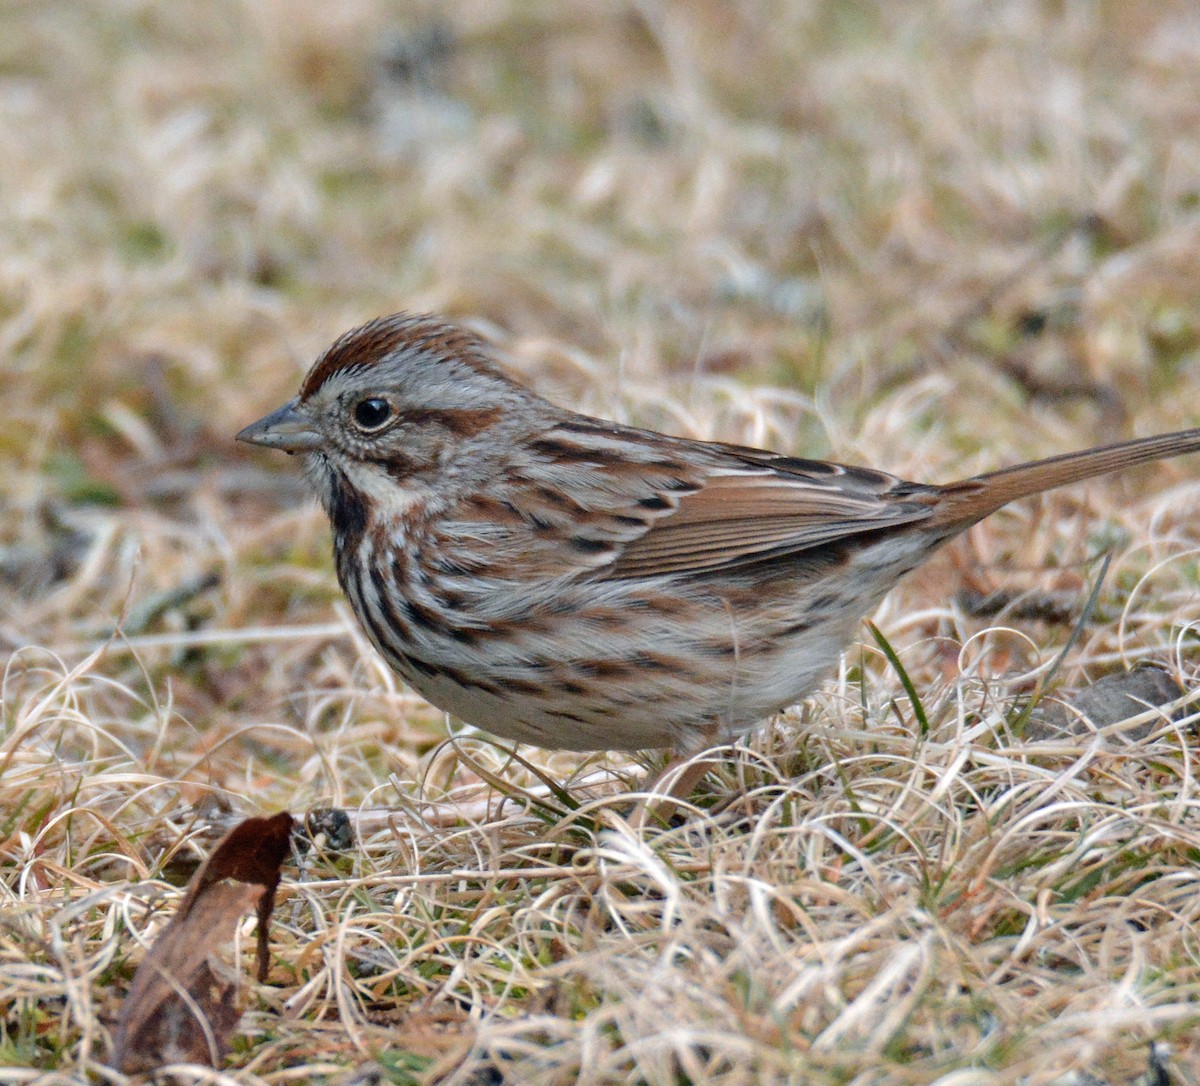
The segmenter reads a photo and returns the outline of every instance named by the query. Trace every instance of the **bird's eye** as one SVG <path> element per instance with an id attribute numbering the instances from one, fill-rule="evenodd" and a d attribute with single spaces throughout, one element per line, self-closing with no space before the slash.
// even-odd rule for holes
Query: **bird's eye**
<path id="1" fill-rule="evenodd" d="M 353 413 L 354 420 L 360 429 L 367 432 L 372 432 L 378 430 L 390 419 L 392 412 L 391 406 L 387 400 L 377 397 L 370 397 L 360 401 L 354 406 Z"/>

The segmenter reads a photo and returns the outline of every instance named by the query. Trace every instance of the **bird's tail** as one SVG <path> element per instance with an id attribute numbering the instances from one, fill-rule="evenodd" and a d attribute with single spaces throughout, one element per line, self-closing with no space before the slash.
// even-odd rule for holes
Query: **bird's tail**
<path id="1" fill-rule="evenodd" d="M 1014 500 L 1147 462 L 1160 460 L 1200 450 L 1200 428 L 1122 442 L 1021 464 L 949 484 L 942 488 L 936 520 L 968 526 Z"/>

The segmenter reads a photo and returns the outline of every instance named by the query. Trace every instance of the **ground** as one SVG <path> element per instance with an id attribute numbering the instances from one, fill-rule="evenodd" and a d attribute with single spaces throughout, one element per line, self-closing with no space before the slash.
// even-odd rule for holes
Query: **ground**
<path id="1" fill-rule="evenodd" d="M 112 1024 L 136 964 L 220 826 L 240 816 L 332 806 L 349 811 L 359 837 L 339 851 L 330 837 L 285 869 L 266 985 L 248 985 L 242 1030 L 220 1082 L 321 1082 L 376 1066 L 387 1082 L 950 1084 L 1132 1082 L 1155 1061 L 1178 1084 L 1200 1082 L 1200 795 L 1188 712 L 1147 714 L 1142 730 L 1041 725 L 1045 705 L 1135 663 L 1156 662 L 1186 691 L 1196 685 L 1200 599 L 1200 461 L 1187 458 L 1023 503 L 992 518 L 898 588 L 820 693 L 767 725 L 706 779 L 686 817 L 637 830 L 622 796 L 581 779 L 645 773 L 636 761 L 506 749 L 448 722 L 390 675 L 357 632 L 331 572 L 328 527 L 290 460 L 233 444 L 232 433 L 292 395 L 307 364 L 333 336 L 366 318 L 403 308 L 447 314 L 493 339 L 516 374 L 561 403 L 616 419 L 945 480 L 1103 440 L 1197 425 L 1200 348 L 1200 19 L 1191 3 L 1004 0 L 525 3 L 220 0 L 205 5 L 53 0 L 0 7 L 0 358 L 7 420 L 0 434 L 0 1082 L 83 1083 L 108 1056 Z M 485 779 L 517 802 L 480 808 Z M 458 819 L 422 802 L 461 800 Z"/>

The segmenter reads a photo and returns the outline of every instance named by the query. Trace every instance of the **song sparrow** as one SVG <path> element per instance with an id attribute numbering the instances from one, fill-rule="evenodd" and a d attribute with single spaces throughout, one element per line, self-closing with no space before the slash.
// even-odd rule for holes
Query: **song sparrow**
<path id="1" fill-rule="evenodd" d="M 498 735 L 550 748 L 621 749 L 671 747 L 684 754 L 740 733 L 807 694 L 852 638 L 860 618 L 941 544 L 1014 499 L 1139 463 L 1200 450 L 1200 429 L 1142 439 L 1028 463 L 941 486 L 906 482 L 884 472 L 675 437 L 604 421 L 555 406 L 503 374 L 481 340 L 431 317 L 400 314 L 369 322 L 339 338 L 312 367 L 295 399 L 237 434 L 242 441 L 301 454 L 332 523 L 337 577 L 370 639 L 397 672 L 436 706 Z"/>

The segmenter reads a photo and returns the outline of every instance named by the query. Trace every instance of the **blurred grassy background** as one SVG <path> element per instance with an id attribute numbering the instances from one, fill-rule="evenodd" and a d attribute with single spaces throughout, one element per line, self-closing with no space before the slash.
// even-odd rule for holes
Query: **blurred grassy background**
<path id="1" fill-rule="evenodd" d="M 44 942 L 66 899 L 125 880 L 157 877 L 196 810 L 398 802 L 426 772 L 444 723 L 392 679 L 348 627 L 329 563 L 327 529 L 292 464 L 233 447 L 233 432 L 292 394 L 308 361 L 349 325 L 399 308 L 436 311 L 478 327 L 538 390 L 575 407 L 680 432 L 874 464 L 910 477 L 940 480 L 1115 437 L 1195 425 L 1200 349 L 1200 14 L 1190 2 L 752 0 L 746 3 L 397 3 L 219 0 L 205 5 L 63 2 L 0 5 L 0 356 L 6 420 L 0 434 L 0 643 L 7 658 L 0 742 L 0 870 L 15 926 L 0 975 L 0 1064 L 81 1069 L 104 1052 L 87 1025 L 97 1013 Z M 1152 970 L 1170 1013 L 1100 1015 L 1137 953 L 1111 951 L 1120 918 L 1079 920 L 1108 953 L 1058 980 L 966 970 L 957 988 L 912 997 L 891 1033 L 861 1045 L 798 994 L 785 1010 L 738 974 L 714 1016 L 747 1040 L 712 1065 L 713 1039 L 647 1040 L 699 1013 L 684 1000 L 651 1029 L 587 971 L 546 981 L 536 967 L 583 951 L 579 936 L 546 953 L 511 948 L 506 920 L 530 904 L 509 886 L 487 936 L 513 956 L 512 977 L 471 978 L 470 954 L 416 955 L 425 977 L 366 986 L 405 1012 L 437 994 L 466 1011 L 392 1076 L 507 1074 L 478 1030 L 482 1012 L 529 1027 L 504 1052 L 526 1081 L 794 1081 L 800 1066 L 818 1082 L 924 1082 L 963 1066 L 1045 1082 L 1071 1067 L 1140 1069 L 1149 1039 L 1170 1035 L 1196 1058 L 1194 914 L 1173 913 Z M 1002 516 L 896 594 L 880 615 L 922 689 L 960 677 L 957 645 L 988 625 L 947 602 L 954 591 L 1015 587 L 1081 601 L 1088 557 L 1108 545 L 1121 557 L 1072 668 L 1164 657 L 1188 679 L 1181 629 L 1196 619 L 1196 465 L 1181 462 Z M 269 1079 L 310 1045 L 343 1063 L 388 1048 L 387 1033 L 367 1035 L 362 986 L 353 999 L 302 1006 L 288 1027 L 264 1015 L 274 1048 L 247 1047 L 238 1060 Z M 1150 850 L 1194 897 L 1195 789 L 1184 749 L 1170 806 L 1175 838 Z M 994 911 L 976 913 L 963 940 L 992 949 L 1031 922 L 1016 860 Z M 1060 624 L 986 640 L 987 677 L 1023 671 L 1067 638 Z M 78 936 L 84 978 L 127 977 L 120 924 L 102 909 Z M 888 670 L 869 660 L 880 691 L 847 743 L 868 743 L 889 711 Z M 473 836 L 437 841 L 433 863 L 451 871 L 483 854 Z M 361 1016 L 353 1044 L 304 1033 L 354 1004 Z M 585 1074 L 567 1024 L 592 1021 L 604 1058 Z M 420 862 L 383 835 L 377 870 L 422 871 Z M 846 674 L 818 711 L 836 715 L 859 699 Z M 853 1002 L 877 965 L 826 981 Z M 473 778 L 453 758 L 436 761 L 430 787 Z M 299 949 L 279 986 L 316 983 Z M 36 991 L 21 986 L 31 960 L 59 979 Z M 88 656 L 119 625 L 135 642 Z M 1111 858 L 1122 873 L 1138 867 L 1120 839 Z M 546 756 L 541 762 L 565 777 L 580 760 Z M 832 776 L 827 800 L 845 805 L 845 777 Z M 476 919 L 494 884 L 468 892 Z M 344 885 L 318 907 L 339 917 Z M 754 874 L 786 896 L 783 875 Z M 539 835 L 513 828 L 517 851 Z M 618 946 L 604 968 L 629 966 Z"/>

